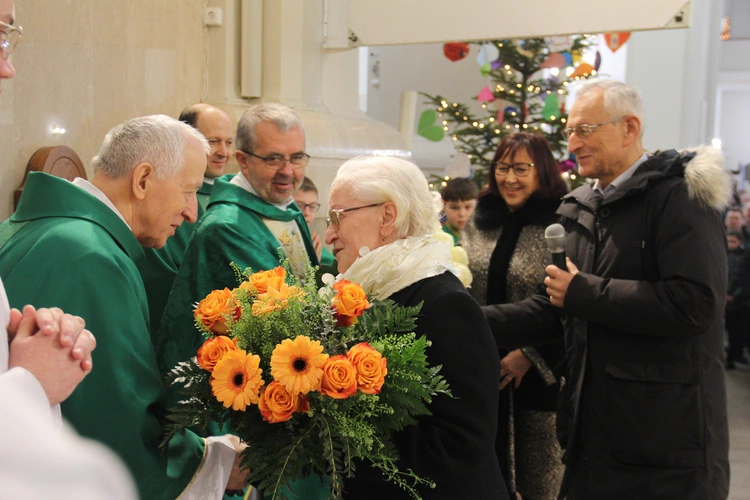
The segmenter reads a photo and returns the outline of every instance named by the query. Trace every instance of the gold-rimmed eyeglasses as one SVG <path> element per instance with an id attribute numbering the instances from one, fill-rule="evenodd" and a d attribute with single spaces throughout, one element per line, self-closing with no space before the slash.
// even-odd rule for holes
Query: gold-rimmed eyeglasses
<path id="1" fill-rule="evenodd" d="M 586 138 L 590 136 L 600 127 L 604 125 L 618 121 L 626 117 L 622 116 L 617 118 L 596 124 L 592 125 L 585 124 L 579 125 L 575 127 L 563 128 L 561 133 L 565 141 L 568 141 L 574 131 L 579 138 Z"/>
<path id="2" fill-rule="evenodd" d="M 311 157 L 305 153 L 299 153 L 293 154 L 288 158 L 278 154 L 272 154 L 266 157 L 263 157 L 248 151 L 242 151 L 246 154 L 261 160 L 267 168 L 274 170 L 279 170 L 285 167 L 286 163 L 290 163 L 294 169 L 302 169 L 308 164 Z"/>
<path id="3" fill-rule="evenodd" d="M 533 163 L 523 163 L 521 162 L 513 164 L 512 165 L 507 163 L 498 161 L 494 164 L 496 165 L 495 172 L 495 177 L 506 177 L 511 169 L 512 169 L 516 177 L 524 177 L 530 174 L 531 168 L 535 166 Z"/>
<path id="4" fill-rule="evenodd" d="M 338 229 L 340 225 L 341 218 L 341 214 L 362 209 L 374 207 L 383 205 L 385 203 L 377 203 L 368 205 L 343 209 L 333 209 L 329 211 L 328 217 L 326 220 L 326 227 L 333 226 Z"/>
<path id="5" fill-rule="evenodd" d="M 23 28 L 20 26 L 13 26 L 4 22 L 0 21 L 0 30 L 3 30 L 0 34 L 0 53 L 3 60 L 8 60 L 18 43 L 23 33 Z"/>

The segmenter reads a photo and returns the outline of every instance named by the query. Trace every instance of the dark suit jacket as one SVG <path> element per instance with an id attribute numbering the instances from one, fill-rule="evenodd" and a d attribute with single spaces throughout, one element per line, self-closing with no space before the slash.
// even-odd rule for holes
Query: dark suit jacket
<path id="1" fill-rule="evenodd" d="M 424 499 L 457 499 L 461 498 L 502 500 L 508 498 L 494 449 L 497 417 L 497 389 L 499 385 L 499 359 L 494 341 L 480 308 L 457 278 L 449 272 L 415 283 L 389 297 L 401 305 L 413 306 L 423 302 L 416 329 L 417 334 L 425 335 L 433 343 L 427 350 L 428 361 L 433 365 L 443 365 L 442 374 L 449 383 L 454 397 L 437 396 L 429 406 L 432 415 L 419 418 L 419 423 L 395 434 L 394 440 L 400 456 L 399 468 L 408 469 L 437 483 L 436 489 L 420 490 Z M 363 463 L 357 466 L 356 478 L 345 481 L 345 497 L 352 499 L 384 499 L 409 498 L 408 494 L 384 480 L 379 473 Z"/>

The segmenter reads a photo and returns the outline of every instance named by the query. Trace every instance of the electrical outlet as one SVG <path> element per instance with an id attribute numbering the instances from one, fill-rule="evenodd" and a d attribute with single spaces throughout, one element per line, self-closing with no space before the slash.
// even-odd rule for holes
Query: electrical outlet
<path id="1" fill-rule="evenodd" d="M 204 24 L 207 26 L 223 26 L 223 10 L 219 7 L 206 7 L 204 11 Z"/>

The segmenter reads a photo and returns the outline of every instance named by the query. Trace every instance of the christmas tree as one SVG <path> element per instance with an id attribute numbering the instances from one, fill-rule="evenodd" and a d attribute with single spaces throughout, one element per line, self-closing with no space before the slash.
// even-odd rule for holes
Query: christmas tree
<path id="1" fill-rule="evenodd" d="M 595 43 L 596 38 L 589 35 L 569 37 L 491 40 L 472 43 L 479 47 L 478 61 L 482 75 L 487 77 L 488 83 L 477 95 L 476 100 L 482 103 L 482 116 L 475 116 L 468 105 L 452 101 L 440 95 L 421 94 L 428 99 L 427 104 L 435 108 L 424 112 L 419 122 L 430 120 L 430 113 L 435 114 L 445 133 L 449 133 L 458 151 L 466 154 L 473 167 L 475 181 L 481 186 L 486 183 L 489 165 L 500 141 L 508 134 L 520 131 L 544 134 L 559 161 L 565 157 L 567 145 L 561 134 L 566 122 L 565 100 L 572 82 L 594 76 L 601 60 L 597 52 L 594 65 L 584 62 L 583 55 L 586 48 Z M 451 43 L 444 46 L 444 53 L 450 60 L 457 60 L 468 55 L 470 45 L 463 43 Z M 572 188 L 583 180 L 570 170 L 575 163 L 568 160 L 561 162 L 561 171 Z M 442 140 L 442 134 L 433 134 L 427 139 Z"/>

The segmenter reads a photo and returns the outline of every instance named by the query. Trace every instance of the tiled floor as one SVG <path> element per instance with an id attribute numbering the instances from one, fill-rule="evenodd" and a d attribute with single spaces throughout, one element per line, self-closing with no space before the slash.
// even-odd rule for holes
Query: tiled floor
<path id="1" fill-rule="evenodd" d="M 731 475 L 729 500 L 750 500 L 750 367 L 739 367 L 734 370 L 728 371 L 726 376 L 728 399 L 728 408 L 730 435 L 730 459 Z"/>

